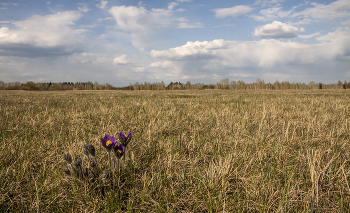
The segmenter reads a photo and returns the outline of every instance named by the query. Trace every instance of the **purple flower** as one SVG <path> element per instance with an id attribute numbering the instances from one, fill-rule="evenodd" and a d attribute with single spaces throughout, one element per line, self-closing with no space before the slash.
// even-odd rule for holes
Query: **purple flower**
<path id="1" fill-rule="evenodd" d="M 129 143 L 133 135 L 133 133 L 127 133 L 124 135 L 121 131 L 120 133 L 119 131 L 118 136 L 120 140 L 122 145 L 126 147 Z"/>
<path id="2" fill-rule="evenodd" d="M 113 135 L 111 136 L 110 136 L 107 134 L 106 133 L 104 138 L 101 138 L 102 147 L 103 145 L 105 149 L 109 152 L 110 152 L 115 145 L 116 143 L 116 141 Z"/>
<path id="3" fill-rule="evenodd" d="M 125 151 L 125 147 L 121 144 L 119 146 L 115 146 L 113 149 L 116 157 L 119 159 L 122 157 Z"/>

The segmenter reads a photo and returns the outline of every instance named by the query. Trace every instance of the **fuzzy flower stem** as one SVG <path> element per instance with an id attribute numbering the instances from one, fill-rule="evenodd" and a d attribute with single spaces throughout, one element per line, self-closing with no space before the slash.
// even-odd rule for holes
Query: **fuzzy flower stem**
<path id="1" fill-rule="evenodd" d="M 125 147 L 124 155 L 124 159 L 122 160 L 124 160 L 123 167 L 127 166 L 126 165 L 126 153 L 127 147 Z"/>
<path id="2" fill-rule="evenodd" d="M 117 161 L 117 165 L 118 173 L 120 173 L 120 159 L 118 157 Z"/>
<path id="3" fill-rule="evenodd" d="M 96 157 L 93 157 L 94 162 L 95 160 L 97 171 L 100 172 L 102 171 L 100 170 L 98 162 Z"/>
<path id="4" fill-rule="evenodd" d="M 108 153 L 109 163 L 110 169 L 112 172 L 111 159 L 111 153 L 110 152 L 106 152 Z"/>

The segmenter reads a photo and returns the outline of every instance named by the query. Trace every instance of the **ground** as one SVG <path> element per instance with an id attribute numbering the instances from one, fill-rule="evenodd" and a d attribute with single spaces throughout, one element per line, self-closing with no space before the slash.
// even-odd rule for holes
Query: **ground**
<path id="1" fill-rule="evenodd" d="M 67 91 L 57 92 L 0 91 L 0 158 L 1 162 L 0 185 L 0 211 L 77 212 L 125 212 L 266 212 L 344 212 L 350 209 L 349 185 L 350 165 L 349 160 L 350 118 L 350 90 L 298 90 L 268 91 L 191 90 L 187 91 Z M 67 164 L 62 157 L 66 151 L 73 156 L 82 155 L 81 144 L 92 144 L 96 147 L 97 159 L 102 170 L 108 167 L 106 151 L 102 148 L 100 139 L 105 133 L 116 136 L 119 131 L 134 133 L 127 151 L 126 168 L 120 173 L 114 174 L 112 184 L 103 182 L 99 176 L 94 183 L 83 179 L 65 177 L 62 169 Z"/>

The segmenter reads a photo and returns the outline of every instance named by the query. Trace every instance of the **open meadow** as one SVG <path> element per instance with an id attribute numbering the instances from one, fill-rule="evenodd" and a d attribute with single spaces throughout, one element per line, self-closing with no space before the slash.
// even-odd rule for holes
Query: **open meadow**
<path id="1" fill-rule="evenodd" d="M 350 210 L 350 90 L 286 90 L 272 91 L 192 90 L 178 91 L 74 91 L 50 92 L 0 91 L 0 212 L 213 212 L 345 212 Z M 105 133 L 116 136 L 119 131 L 134 133 L 128 149 L 126 165 L 122 172 L 114 174 L 113 186 L 99 177 L 94 181 L 64 176 L 63 168 L 66 164 L 63 156 L 66 151 L 73 156 L 82 155 L 81 144 L 93 144 L 96 148 L 96 157 L 102 170 L 108 167 L 108 160 L 100 140 Z"/>

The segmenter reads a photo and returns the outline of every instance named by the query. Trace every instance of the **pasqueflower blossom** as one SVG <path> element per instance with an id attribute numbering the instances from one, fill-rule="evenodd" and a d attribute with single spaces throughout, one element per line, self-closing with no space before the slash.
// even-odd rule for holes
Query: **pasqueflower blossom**
<path id="1" fill-rule="evenodd" d="M 107 134 L 106 133 L 104 138 L 101 138 L 101 142 L 103 147 L 105 148 L 107 152 L 110 152 L 115 145 L 116 143 L 116 141 L 113 135 L 111 136 L 110 136 Z"/>

